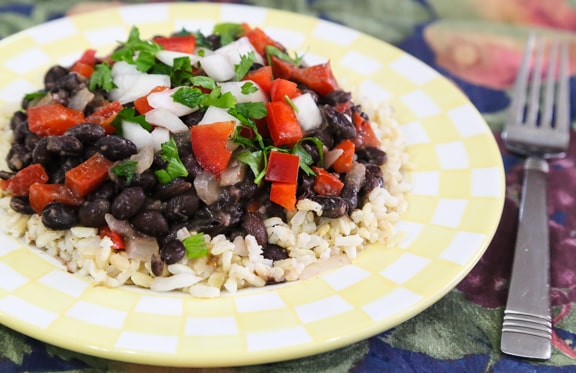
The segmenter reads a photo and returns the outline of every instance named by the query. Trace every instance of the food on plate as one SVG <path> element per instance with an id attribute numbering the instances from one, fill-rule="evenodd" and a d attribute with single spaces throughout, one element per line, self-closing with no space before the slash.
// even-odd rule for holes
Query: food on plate
<path id="1" fill-rule="evenodd" d="M 158 291 L 180 290 L 199 297 L 212 297 L 246 288 L 298 280 L 351 261 L 365 245 L 388 242 L 394 233 L 394 224 L 406 207 L 404 195 L 408 188 L 401 172 L 406 163 L 403 141 L 389 108 L 369 97 L 360 106 L 335 78 L 329 61 L 309 66 L 301 55 L 292 54 L 258 27 L 233 23 L 219 23 L 210 35 L 183 30 L 174 34 L 143 39 L 135 26 L 126 40 L 105 57 L 89 48 L 70 66 L 53 65 L 44 75 L 44 87 L 25 96 L 4 130 L 5 168 L 0 172 L 4 231 L 57 257 L 70 272 L 91 276 L 95 282 L 111 286 L 134 285 Z"/>

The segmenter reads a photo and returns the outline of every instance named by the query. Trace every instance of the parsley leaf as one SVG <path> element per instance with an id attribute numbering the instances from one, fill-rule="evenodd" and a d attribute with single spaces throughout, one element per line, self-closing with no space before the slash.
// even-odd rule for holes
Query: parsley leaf
<path id="1" fill-rule="evenodd" d="M 230 92 L 221 93 L 221 88 L 218 86 L 212 90 L 209 94 L 205 94 L 202 98 L 201 105 L 206 106 L 215 106 L 221 108 L 232 108 L 236 103 L 236 99 L 234 95 Z"/>
<path id="2" fill-rule="evenodd" d="M 35 92 L 29 93 L 24 96 L 24 100 L 29 101 L 46 96 L 49 93 L 45 91 L 39 91 Z"/>
<path id="3" fill-rule="evenodd" d="M 219 23 L 214 26 L 213 33 L 220 36 L 220 42 L 222 46 L 229 44 L 237 39 L 245 33 L 245 31 L 241 24 L 235 23 Z"/>
<path id="4" fill-rule="evenodd" d="M 141 40 L 139 31 L 137 27 L 133 26 L 129 34 L 128 40 L 112 53 L 111 58 L 115 61 L 124 61 L 136 65 L 139 71 L 146 72 L 155 64 L 155 54 L 163 48 L 156 43 L 149 40 Z"/>
<path id="5" fill-rule="evenodd" d="M 238 81 L 242 80 L 247 73 L 253 65 L 255 61 L 255 54 L 252 50 L 246 54 L 240 56 L 240 62 L 234 66 L 236 80 Z"/>
<path id="6" fill-rule="evenodd" d="M 241 93 L 246 95 L 257 92 L 258 91 L 258 87 L 254 84 L 251 82 L 245 82 L 241 87 Z"/>
<path id="7" fill-rule="evenodd" d="M 247 118 L 256 119 L 262 119 L 266 117 L 267 113 L 266 107 L 263 102 L 248 102 L 244 103 L 239 103 L 235 105 L 235 113 L 242 115 Z M 230 114 L 234 115 L 234 113 Z"/>
<path id="8" fill-rule="evenodd" d="M 186 251 L 186 256 L 193 259 L 195 258 L 199 258 L 207 256 L 209 252 L 209 249 L 204 239 L 204 234 L 200 232 L 192 235 L 182 240 L 184 246 Z"/>
<path id="9" fill-rule="evenodd" d="M 106 62 L 95 65 L 93 74 L 91 76 L 89 82 L 89 88 L 92 92 L 98 88 L 102 89 L 107 92 L 108 92 L 114 88 L 116 88 L 116 84 L 114 82 L 112 77 L 111 68 L 108 62 Z"/>
<path id="10" fill-rule="evenodd" d="M 196 108 L 200 105 L 202 98 L 204 94 L 199 88 L 191 87 L 182 87 L 172 94 L 172 97 L 174 101 L 182 104 L 192 108 Z"/>
<path id="11" fill-rule="evenodd" d="M 188 176 L 188 172 L 179 157 L 177 146 L 174 139 L 170 138 L 168 142 L 161 144 L 161 151 L 160 156 L 163 160 L 167 162 L 166 168 L 155 171 L 155 175 L 161 184 L 165 184 L 179 177 L 184 177 Z"/>
<path id="12" fill-rule="evenodd" d="M 192 108 L 214 106 L 227 109 L 233 107 L 236 103 L 236 99 L 231 92 L 226 92 L 222 95 L 220 86 L 216 86 L 210 93 L 203 93 L 199 88 L 193 87 L 180 87 L 172 96 L 174 101 Z"/>
<path id="13" fill-rule="evenodd" d="M 267 159 L 266 153 L 262 150 L 253 151 L 247 150 L 243 150 L 236 155 L 236 159 L 247 165 L 251 170 L 255 176 L 254 183 L 259 184 L 265 175 Z"/>
<path id="14" fill-rule="evenodd" d="M 136 172 L 137 162 L 130 160 L 123 160 L 115 165 L 110 169 L 115 175 L 120 176 L 126 177 L 128 184 L 132 182 Z"/>

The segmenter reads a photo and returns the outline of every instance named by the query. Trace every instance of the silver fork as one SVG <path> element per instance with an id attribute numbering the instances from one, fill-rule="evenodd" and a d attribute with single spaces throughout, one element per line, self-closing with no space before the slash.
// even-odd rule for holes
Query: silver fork
<path id="1" fill-rule="evenodd" d="M 550 49 L 547 67 L 544 67 L 545 41 L 531 36 L 528 41 L 516 82 L 506 127 L 502 135 L 507 149 L 526 157 L 524 165 L 524 177 L 519 216 L 519 222 L 509 292 L 503 320 L 501 343 L 501 351 L 507 354 L 534 359 L 548 359 L 551 355 L 551 342 L 552 328 L 549 297 L 550 277 L 549 239 L 546 194 L 546 187 L 548 167 L 547 159 L 563 157 L 568 148 L 570 132 L 569 114 L 568 61 L 567 44 L 552 41 Z M 529 73 L 531 59 L 535 53 L 533 73 Z M 542 76 L 546 77 L 542 85 Z M 540 109 L 541 100 L 543 105 Z"/>

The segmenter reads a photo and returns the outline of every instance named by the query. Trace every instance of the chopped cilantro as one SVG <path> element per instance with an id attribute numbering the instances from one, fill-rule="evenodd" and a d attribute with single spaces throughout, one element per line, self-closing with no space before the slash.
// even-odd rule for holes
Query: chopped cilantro
<path id="1" fill-rule="evenodd" d="M 259 184 L 262 179 L 265 175 L 267 159 L 266 153 L 262 150 L 253 151 L 247 150 L 243 150 L 236 155 L 236 159 L 247 165 L 251 170 L 255 176 L 254 183 Z"/>
<path id="2" fill-rule="evenodd" d="M 291 98 L 287 95 L 286 96 L 285 94 L 284 99 L 291 107 L 294 111 L 296 113 L 298 113 L 298 108 L 294 103 Z"/>
<path id="3" fill-rule="evenodd" d="M 115 61 L 124 61 L 135 65 L 139 71 L 146 72 L 156 63 L 155 58 L 156 53 L 162 49 L 162 47 L 156 43 L 150 40 L 141 40 L 139 31 L 137 27 L 133 26 L 129 34 L 128 40 L 112 53 L 111 58 Z"/>
<path id="4" fill-rule="evenodd" d="M 241 90 L 242 94 L 248 95 L 249 94 L 254 93 L 258 91 L 258 87 L 254 84 L 251 82 L 246 82 L 241 86 Z"/>
<path id="5" fill-rule="evenodd" d="M 197 75 L 199 76 L 193 76 L 190 80 L 191 85 L 208 89 L 213 90 L 216 86 L 216 81 L 212 78 L 205 76 Z"/>
<path id="6" fill-rule="evenodd" d="M 266 107 L 263 102 L 249 102 L 245 103 L 239 103 L 235 105 L 235 113 L 242 115 L 247 118 L 256 119 L 262 119 L 266 117 L 267 113 Z M 230 114 L 234 115 L 234 113 Z"/>
<path id="7" fill-rule="evenodd" d="M 219 23 L 214 26 L 213 33 L 220 36 L 220 42 L 222 46 L 229 44 L 237 39 L 245 33 L 245 31 L 241 24 L 235 23 Z"/>
<path id="8" fill-rule="evenodd" d="M 238 81 L 242 80 L 247 73 L 251 68 L 253 65 L 255 61 L 255 53 L 252 51 L 244 55 L 241 55 L 241 59 L 239 63 L 234 66 L 236 80 Z"/>
<path id="9" fill-rule="evenodd" d="M 167 142 L 161 144 L 161 151 L 160 156 L 163 160 L 167 162 L 166 168 L 155 171 L 155 175 L 161 184 L 165 184 L 179 177 L 184 177 L 188 176 L 188 172 L 179 157 L 177 146 L 173 138 L 172 138 Z"/>
<path id="10" fill-rule="evenodd" d="M 132 182 L 136 172 L 137 162 L 130 160 L 123 160 L 112 167 L 111 170 L 115 175 L 120 176 L 126 177 L 128 184 Z"/>
<path id="11" fill-rule="evenodd" d="M 108 92 L 114 88 L 116 88 L 116 84 L 113 81 L 112 77 L 111 68 L 108 62 L 106 62 L 95 65 L 94 70 L 90 78 L 89 85 L 89 90 L 93 91 L 98 88 L 100 88 L 107 92 Z"/>
<path id="12" fill-rule="evenodd" d="M 199 258 L 207 256 L 209 252 L 209 249 L 205 242 L 203 233 L 196 233 L 182 240 L 184 246 L 186 251 L 186 256 L 193 259 L 195 258 Z"/>
<path id="13" fill-rule="evenodd" d="M 203 93 L 199 88 L 193 87 L 180 87 L 172 96 L 174 101 L 192 108 L 214 106 L 221 108 L 232 108 L 236 103 L 236 99 L 233 94 L 229 92 L 221 93 L 221 88 L 217 86 L 212 89 L 210 93 Z"/>
<path id="14" fill-rule="evenodd" d="M 29 93 L 24 96 L 24 100 L 29 101 L 46 96 L 48 92 L 44 91 L 39 91 L 35 92 Z"/>

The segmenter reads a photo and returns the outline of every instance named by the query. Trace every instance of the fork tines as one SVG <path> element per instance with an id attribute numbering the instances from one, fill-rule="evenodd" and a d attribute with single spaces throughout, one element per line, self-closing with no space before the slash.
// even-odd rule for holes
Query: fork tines
<path id="1" fill-rule="evenodd" d="M 570 124 L 569 117 L 569 86 L 568 63 L 568 46 L 566 41 L 548 41 L 543 37 L 537 38 L 532 34 L 528 40 L 514 87 L 512 95 L 512 100 L 508 114 L 507 127 L 502 135 L 514 144 L 515 130 L 514 126 L 531 127 L 535 129 L 541 127 L 557 129 L 559 134 L 563 134 L 567 131 Z M 546 62 L 544 55 L 549 55 Z M 518 152 L 525 153 L 520 148 Z M 526 127 L 522 132 L 526 134 Z"/>

